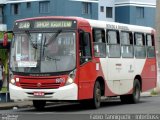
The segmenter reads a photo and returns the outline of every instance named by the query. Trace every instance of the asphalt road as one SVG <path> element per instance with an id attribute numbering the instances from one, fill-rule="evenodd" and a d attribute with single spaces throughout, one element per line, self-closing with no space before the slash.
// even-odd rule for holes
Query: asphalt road
<path id="1" fill-rule="evenodd" d="M 101 108 L 94 110 L 95 109 L 90 109 L 77 103 L 64 103 L 54 104 L 46 107 L 44 111 L 36 111 L 33 107 L 27 108 L 14 109 L 4 110 L 0 110 L 0 115 L 1 113 L 0 120 L 7 120 L 17 120 L 98 120 L 102 119 L 105 120 L 112 119 L 112 118 L 117 120 L 136 119 L 143 118 L 140 120 L 147 120 L 148 118 L 152 118 L 155 120 L 159 120 L 160 118 L 160 96 L 156 96 L 154 97 L 142 97 L 140 103 L 136 104 L 122 104 L 118 98 L 118 100 L 108 101 L 103 102 Z M 143 114 L 146 117 L 141 116 L 137 118 L 134 118 L 138 116 L 134 116 Z M 159 116 L 158 116 L 154 114 L 159 114 Z M 120 116 L 118 117 L 114 117 L 118 115 Z M 112 117 L 108 116 L 111 115 Z"/>

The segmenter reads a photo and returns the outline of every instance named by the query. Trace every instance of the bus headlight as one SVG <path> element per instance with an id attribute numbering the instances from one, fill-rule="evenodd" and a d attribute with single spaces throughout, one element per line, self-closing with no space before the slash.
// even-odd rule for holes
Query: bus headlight
<path id="1" fill-rule="evenodd" d="M 76 76 L 75 77 L 76 73 L 76 70 L 72 71 L 69 75 L 65 85 L 69 85 L 73 83 L 74 83 L 75 78 Z"/>
<path id="2" fill-rule="evenodd" d="M 13 77 L 10 82 L 10 83 L 14 85 L 18 82 L 19 82 L 19 78 L 14 79 Z"/>
<path id="3" fill-rule="evenodd" d="M 74 82 L 73 78 L 70 78 L 70 76 L 67 80 L 66 85 L 72 84 Z"/>
<path id="4" fill-rule="evenodd" d="M 11 81 L 11 84 L 15 85 L 16 82 L 15 79 L 11 79 L 10 83 Z"/>

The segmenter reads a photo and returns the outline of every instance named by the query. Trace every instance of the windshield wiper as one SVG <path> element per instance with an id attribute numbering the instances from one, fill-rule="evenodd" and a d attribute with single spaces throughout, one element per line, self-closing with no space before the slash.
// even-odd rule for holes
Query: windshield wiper
<path id="1" fill-rule="evenodd" d="M 47 56 L 46 57 L 47 59 L 56 61 L 60 61 L 60 59 L 54 58 Z"/>
<path id="2" fill-rule="evenodd" d="M 56 40 L 56 39 L 58 36 L 62 31 L 63 30 L 58 30 L 57 32 L 52 34 L 48 41 L 50 41 L 46 44 L 44 44 L 44 47 L 46 47 L 50 44 L 55 40 Z"/>
<path id="3" fill-rule="evenodd" d="M 30 41 L 33 48 L 37 49 L 38 48 L 37 45 L 34 44 L 31 38 L 30 32 L 29 31 L 25 31 L 26 35 L 27 33 L 28 38 Z"/>
<path id="4" fill-rule="evenodd" d="M 46 57 L 47 59 L 55 61 L 56 69 L 57 72 L 57 68 L 58 64 L 57 66 L 57 61 L 60 61 L 60 59 L 54 58 L 47 56 Z"/>

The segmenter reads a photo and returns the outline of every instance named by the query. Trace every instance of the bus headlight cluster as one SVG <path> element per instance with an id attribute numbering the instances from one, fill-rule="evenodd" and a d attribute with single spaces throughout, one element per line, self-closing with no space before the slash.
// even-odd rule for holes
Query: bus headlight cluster
<path id="1" fill-rule="evenodd" d="M 73 71 L 69 74 L 69 75 L 65 85 L 69 85 L 73 83 L 74 83 L 76 72 L 76 70 L 75 70 Z"/>
<path id="2" fill-rule="evenodd" d="M 11 82 L 11 84 L 15 85 L 17 81 L 18 82 L 19 82 L 19 78 L 14 79 L 13 77 L 10 82 Z"/>
<path id="3" fill-rule="evenodd" d="M 15 79 L 11 79 L 11 84 L 15 84 L 16 83 Z"/>

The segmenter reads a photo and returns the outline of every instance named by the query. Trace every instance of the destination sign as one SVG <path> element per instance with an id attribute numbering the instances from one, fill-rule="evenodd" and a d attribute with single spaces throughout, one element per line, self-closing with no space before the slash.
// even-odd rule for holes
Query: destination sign
<path id="1" fill-rule="evenodd" d="M 30 28 L 30 22 L 19 22 L 18 24 L 18 28 L 21 29 L 26 29 Z"/>
<path id="2" fill-rule="evenodd" d="M 16 30 L 21 29 L 21 30 L 25 29 L 23 30 L 30 29 L 45 29 L 49 28 L 47 29 L 62 28 L 76 28 L 76 21 L 72 20 L 34 20 L 32 21 L 22 21 L 15 23 L 14 29 Z"/>
<path id="3" fill-rule="evenodd" d="M 34 28 L 65 28 L 72 27 L 72 21 L 35 21 Z"/>

